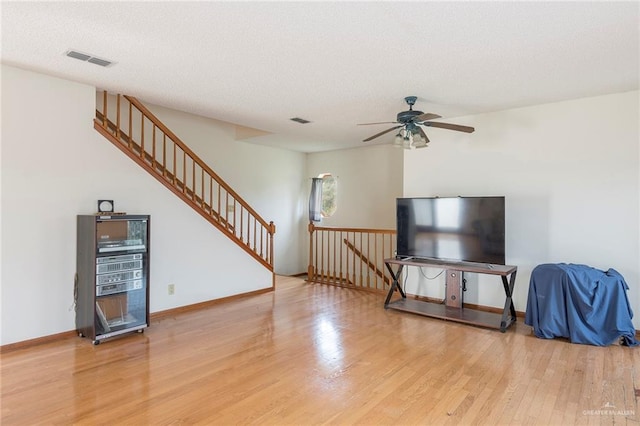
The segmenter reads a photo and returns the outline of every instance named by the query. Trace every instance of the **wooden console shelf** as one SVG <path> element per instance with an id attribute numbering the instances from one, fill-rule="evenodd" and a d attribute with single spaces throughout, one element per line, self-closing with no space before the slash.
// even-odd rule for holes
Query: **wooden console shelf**
<path id="1" fill-rule="evenodd" d="M 391 309 L 468 324 L 498 329 L 503 332 L 516 321 L 516 314 L 512 299 L 513 290 L 517 272 L 517 266 L 461 262 L 453 262 L 431 259 L 401 258 L 385 259 L 385 264 L 392 277 L 393 281 L 385 301 L 385 309 Z M 505 293 L 505 302 L 502 314 L 488 312 L 465 308 L 463 302 L 463 287 L 462 278 L 463 272 L 468 272 L 500 276 Z M 434 267 L 446 269 L 446 298 L 444 304 L 408 299 L 398 281 L 405 266 L 428 267 Z M 396 290 L 400 293 L 401 298 L 392 302 L 391 298 Z M 394 272 L 392 265 L 397 265 Z"/>

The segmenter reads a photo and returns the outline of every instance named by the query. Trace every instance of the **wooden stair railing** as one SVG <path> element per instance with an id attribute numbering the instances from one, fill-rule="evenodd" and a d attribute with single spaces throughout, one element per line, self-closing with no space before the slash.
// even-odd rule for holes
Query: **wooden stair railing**
<path id="1" fill-rule="evenodd" d="M 201 159 L 194 153 L 170 130 L 142 104 L 136 98 L 124 95 L 109 95 L 106 91 L 102 92 L 102 111 L 96 109 L 95 129 L 207 220 L 273 273 L 273 240 L 275 232 L 275 226 L 273 222 L 268 223 L 262 218 L 223 180 Z"/>
<path id="2" fill-rule="evenodd" d="M 347 247 L 355 253 L 357 257 L 369 267 L 375 274 L 381 278 L 386 286 L 391 286 L 391 278 L 384 274 L 384 271 L 378 267 L 375 263 L 368 259 L 368 257 L 363 254 L 356 246 L 345 238 L 343 242 Z"/>
<path id="3" fill-rule="evenodd" d="M 185 188 L 181 181 L 175 179 L 171 172 L 166 170 L 164 166 L 159 163 L 156 163 L 157 172 L 162 174 L 171 181 L 175 181 L 175 185 L 191 199 L 195 199 L 196 203 L 202 206 L 221 223 L 233 230 L 233 226 L 226 221 L 225 218 L 219 216 L 217 212 L 208 207 L 198 195 L 193 193 L 191 189 L 187 187 Z M 144 159 L 148 162 L 152 162 L 152 156 L 145 151 L 142 151 L 140 146 L 134 140 L 130 140 L 128 135 L 124 131 L 120 130 L 119 134 L 122 141 L 132 148 L 136 156 L 144 156 Z M 106 121 L 109 130 L 110 130 L 114 135 L 117 129 L 116 125 L 105 117 L 100 111 L 96 111 L 96 116 L 98 121 L 102 122 Z"/>
<path id="4" fill-rule="evenodd" d="M 310 222 L 308 229 L 310 234 L 309 259 L 307 274 L 307 281 L 312 282 L 354 288 L 383 293 L 387 291 L 391 282 L 390 277 L 384 274 L 384 259 L 394 256 L 396 243 L 396 230 L 353 228 L 319 227 Z"/>

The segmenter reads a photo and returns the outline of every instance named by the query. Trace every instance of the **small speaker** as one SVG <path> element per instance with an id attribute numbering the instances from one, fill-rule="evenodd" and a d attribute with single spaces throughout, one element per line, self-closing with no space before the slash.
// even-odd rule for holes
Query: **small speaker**
<path id="1" fill-rule="evenodd" d="M 98 212 L 101 213 L 113 213 L 114 211 L 114 204 L 113 200 L 98 200 Z"/>

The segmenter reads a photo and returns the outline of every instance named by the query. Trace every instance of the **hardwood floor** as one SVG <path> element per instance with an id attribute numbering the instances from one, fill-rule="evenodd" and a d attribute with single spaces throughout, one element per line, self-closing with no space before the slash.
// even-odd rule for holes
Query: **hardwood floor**
<path id="1" fill-rule="evenodd" d="M 1 425 L 66 424 L 172 424 L 266 424 L 289 425 L 326 424 L 344 425 L 413 424 L 540 424 L 622 424 L 639 425 L 640 349 L 618 346 L 600 347 L 572 344 L 562 339 L 544 340 L 536 338 L 521 321 L 505 333 L 383 309 L 383 296 L 354 290 L 307 283 L 298 278 L 277 277 L 277 290 L 158 320 L 143 334 L 132 334 L 94 346 L 86 339 L 73 337 L 1 354 Z"/>

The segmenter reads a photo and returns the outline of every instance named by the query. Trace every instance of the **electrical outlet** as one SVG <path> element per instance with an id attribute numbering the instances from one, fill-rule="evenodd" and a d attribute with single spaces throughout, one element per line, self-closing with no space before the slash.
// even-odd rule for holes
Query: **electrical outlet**
<path id="1" fill-rule="evenodd" d="M 175 284 L 169 284 L 168 287 L 168 294 L 170 295 L 174 295 L 175 293 Z"/>

